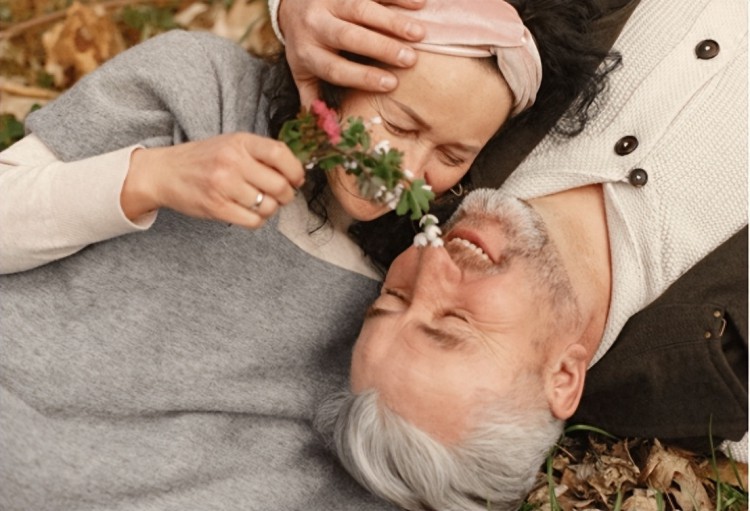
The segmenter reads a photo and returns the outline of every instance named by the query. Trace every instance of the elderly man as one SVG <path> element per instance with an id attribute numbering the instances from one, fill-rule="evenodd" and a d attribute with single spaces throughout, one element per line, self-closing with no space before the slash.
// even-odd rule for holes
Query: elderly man
<path id="1" fill-rule="evenodd" d="M 469 196 L 446 228 L 444 248 L 411 248 L 393 262 L 379 299 L 372 306 L 353 352 L 350 392 L 323 407 L 318 425 L 333 437 L 334 445 L 346 468 L 370 490 L 408 509 L 486 509 L 488 501 L 511 509 L 530 486 L 539 463 L 560 432 L 562 422 L 575 412 L 583 391 L 587 369 L 607 354 L 629 318 L 653 302 L 691 268 L 701 269 L 719 246 L 740 250 L 746 242 L 747 206 L 746 99 L 747 47 L 746 2 L 704 0 L 685 10 L 683 5 L 642 1 L 619 40 L 627 49 L 623 69 L 612 77 L 610 93 L 600 112 L 579 137 L 565 143 L 550 137 L 541 143 L 504 184 L 501 191 L 478 190 Z M 746 404 L 715 402 L 736 414 L 722 423 L 723 437 L 739 441 L 747 421 L 747 382 L 722 353 L 723 336 L 734 326 L 746 325 L 745 310 L 733 318 L 719 305 L 708 309 L 709 326 L 700 331 L 716 370 L 693 378 L 712 383 L 720 373 L 733 399 Z M 661 346 L 660 360 L 668 360 L 682 348 L 675 343 Z M 705 420 L 691 431 L 707 430 L 712 410 L 705 410 Z M 696 406 L 707 406 L 706 392 L 696 392 Z M 746 462 L 746 448 L 734 454 Z"/>

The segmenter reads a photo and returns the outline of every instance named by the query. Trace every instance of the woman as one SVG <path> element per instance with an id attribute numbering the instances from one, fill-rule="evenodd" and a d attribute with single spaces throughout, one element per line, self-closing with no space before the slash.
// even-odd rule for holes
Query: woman
<path id="1" fill-rule="evenodd" d="M 63 259 L 0 279 L 2 331 L 0 434 L 0 506 L 4 509 L 348 509 L 383 509 L 339 472 L 318 445 L 308 424 L 314 402 L 344 380 L 350 347 L 364 311 L 380 287 L 374 271 L 345 232 L 352 219 L 367 220 L 385 212 L 357 196 L 348 177 L 338 170 L 326 176 L 330 185 L 318 196 L 330 220 L 319 230 L 320 219 L 293 190 L 303 179 L 301 168 L 284 146 L 262 136 L 288 116 L 288 96 L 277 92 L 288 83 L 280 68 L 250 58 L 232 44 L 201 34 L 174 33 L 145 43 L 117 58 L 29 120 L 32 135 L 2 154 L 3 174 L 4 271 L 16 271 Z M 523 111 L 539 84 L 532 71 L 519 87 L 484 61 L 422 51 L 417 68 L 399 72 L 400 88 L 385 96 L 346 91 L 340 106 L 340 114 L 384 119 L 376 134 L 406 152 L 406 165 L 443 193 L 460 180 L 479 150 L 512 112 Z M 490 9 L 482 2 L 470 2 L 474 21 L 496 16 L 521 31 L 523 24 L 507 8 Z M 29 229 L 61 224 L 56 235 L 30 236 Z M 265 228 L 249 231 L 278 210 L 278 204 L 286 204 Z M 448 26 L 459 18 L 442 17 Z"/>

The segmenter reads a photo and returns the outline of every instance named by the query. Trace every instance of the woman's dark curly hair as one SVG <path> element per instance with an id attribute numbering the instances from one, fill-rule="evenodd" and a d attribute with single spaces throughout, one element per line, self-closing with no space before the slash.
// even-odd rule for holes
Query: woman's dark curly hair
<path id="1" fill-rule="evenodd" d="M 490 143 L 498 143 L 503 133 L 526 127 L 552 127 L 552 132 L 560 136 L 571 137 L 580 133 L 595 110 L 596 99 L 606 88 L 607 75 L 620 64 L 619 55 L 597 47 L 597 36 L 593 30 L 594 22 L 603 15 L 596 0 L 507 0 L 518 12 L 524 23 L 534 37 L 542 62 L 542 82 L 534 105 L 506 122 Z M 387 268 L 395 257 L 409 246 L 417 228 L 407 217 L 398 217 L 392 212 L 372 221 L 355 223 L 350 231 L 366 253 L 383 268 Z M 282 82 L 275 86 L 277 93 L 272 101 L 271 134 L 276 135 L 284 121 L 294 117 L 299 108 L 299 99 L 296 93 L 289 95 L 289 87 L 294 87 L 286 62 L 282 62 Z M 449 193 L 434 202 L 430 211 L 443 221 L 455 210 L 461 198 Z M 320 193 L 326 186 L 325 175 L 321 173 L 308 177 L 314 180 L 313 194 L 309 200 L 312 210 L 326 219 L 325 209 L 318 199 Z M 330 106 L 337 108 L 346 91 L 324 83 L 320 93 Z M 471 188 L 471 172 L 461 182 L 465 191 Z"/>

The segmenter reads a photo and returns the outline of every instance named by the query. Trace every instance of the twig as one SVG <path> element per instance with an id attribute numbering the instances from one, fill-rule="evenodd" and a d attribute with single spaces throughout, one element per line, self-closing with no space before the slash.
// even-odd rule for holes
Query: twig
<path id="1" fill-rule="evenodd" d="M 20 23 L 14 24 L 4 30 L 0 31 L 0 40 L 10 39 L 32 28 L 62 19 L 66 16 L 67 9 L 36 17 Z M 155 3 L 160 4 L 169 3 L 169 0 L 163 0 L 154 2 L 154 0 L 110 0 L 97 4 L 106 10 L 113 9 L 139 3 Z"/>
<path id="2" fill-rule="evenodd" d="M 13 95 L 39 99 L 55 99 L 59 94 L 58 92 L 38 87 L 29 86 L 16 83 L 5 80 L 0 80 L 0 91 Z"/>

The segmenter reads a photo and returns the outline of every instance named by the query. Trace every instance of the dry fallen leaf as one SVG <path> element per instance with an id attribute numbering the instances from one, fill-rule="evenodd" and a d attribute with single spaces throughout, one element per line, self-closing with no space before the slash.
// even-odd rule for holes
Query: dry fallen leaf
<path id="1" fill-rule="evenodd" d="M 718 474 L 718 480 L 736 487 L 748 488 L 748 465 L 738 462 L 732 463 L 732 461 L 726 458 L 721 457 L 716 460 L 716 471 L 708 458 L 702 461 L 696 468 L 696 474 L 703 479 L 709 479 L 716 482 Z M 739 481 L 736 479 L 739 474 Z"/>
<path id="2" fill-rule="evenodd" d="M 282 48 L 271 27 L 267 6 L 267 2 L 256 0 L 236 0 L 229 10 L 222 9 L 218 12 L 215 23 L 211 31 L 216 34 L 227 38 L 236 42 L 246 49 L 258 55 L 273 55 L 281 52 Z"/>
<path id="3" fill-rule="evenodd" d="M 626 446 L 621 441 L 611 447 L 602 442 L 598 442 L 590 437 L 589 444 L 592 450 L 585 455 L 583 461 L 578 464 L 572 464 L 562 473 L 561 482 L 569 486 L 579 497 L 606 502 L 616 496 L 618 491 L 625 492 L 636 486 L 640 471 L 631 458 Z"/>
<path id="4" fill-rule="evenodd" d="M 682 511 L 699 511 L 712 509 L 712 504 L 702 483 L 692 467 L 689 459 L 676 450 L 669 448 L 665 449 L 658 440 L 654 440 L 654 444 L 650 451 L 643 470 L 642 478 L 650 487 L 669 494 L 673 497 Z"/>
<path id="5" fill-rule="evenodd" d="M 634 490 L 633 495 L 624 500 L 622 507 L 622 511 L 658 511 L 658 503 L 656 499 L 655 492 L 652 490 L 647 490 L 639 488 Z"/>
<path id="6" fill-rule="evenodd" d="M 74 2 L 67 11 L 65 20 L 53 26 L 42 35 L 42 41 L 47 57 L 45 71 L 53 77 L 56 86 L 61 87 L 69 86 L 81 77 L 95 69 L 104 62 L 125 49 L 125 45 L 119 31 L 101 6 L 89 6 Z"/>

